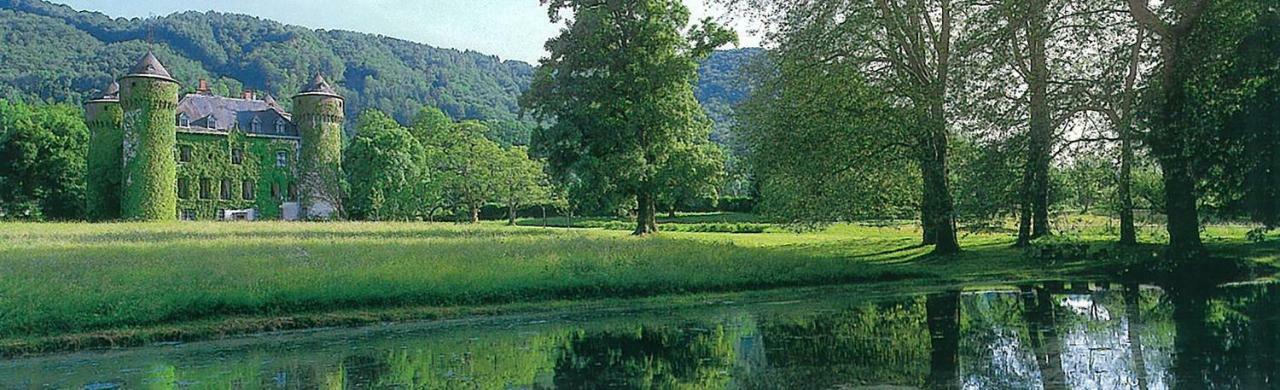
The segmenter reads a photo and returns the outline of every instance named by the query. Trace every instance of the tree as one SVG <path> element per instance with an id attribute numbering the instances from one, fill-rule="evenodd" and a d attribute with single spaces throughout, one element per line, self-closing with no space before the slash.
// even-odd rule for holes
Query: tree
<path id="1" fill-rule="evenodd" d="M 634 201 L 637 218 L 636 236 L 655 233 L 657 200 L 663 188 L 657 177 L 681 146 L 707 144 L 711 127 L 693 92 L 698 60 L 706 57 L 714 48 L 735 40 L 732 32 L 705 20 L 685 33 L 690 13 L 680 0 L 542 0 L 553 23 L 561 22 L 561 12 L 572 13 L 560 35 L 546 42 L 549 55 L 541 61 L 530 90 L 522 97 L 522 105 L 541 122 L 555 121 L 535 134 L 538 154 L 547 156 L 552 169 L 562 172 L 557 177 L 573 176 L 575 197 L 599 199 L 605 207 Z"/>
<path id="2" fill-rule="evenodd" d="M 1250 82 L 1241 83 L 1235 71 L 1240 62 L 1237 50 L 1250 34 L 1261 28 L 1260 15 L 1275 7 L 1270 2 L 1249 0 L 1184 0 L 1163 2 L 1158 13 L 1150 8 L 1147 0 L 1128 0 L 1129 10 L 1134 20 L 1146 30 L 1151 31 L 1159 45 L 1159 61 L 1151 98 L 1155 108 L 1145 118 L 1151 130 L 1146 139 L 1163 173 L 1164 210 L 1168 218 L 1169 259 L 1177 263 L 1200 259 L 1203 247 L 1200 235 L 1199 205 L 1202 179 L 1224 166 L 1222 160 L 1234 149 L 1242 146 L 1225 137 L 1224 124 L 1249 98 Z M 1272 68 L 1262 79 L 1275 75 Z"/>
<path id="3" fill-rule="evenodd" d="M 468 214 L 468 219 L 473 223 L 479 222 L 479 211 L 488 202 L 495 200 L 498 193 L 499 181 L 499 173 L 511 162 L 504 158 L 503 150 L 494 142 L 485 137 L 488 129 L 483 123 L 475 121 L 463 121 L 449 126 L 446 131 L 431 134 L 426 143 L 426 148 L 429 152 L 424 162 L 427 173 L 443 192 L 440 208 L 451 208 Z"/>
<path id="4" fill-rule="evenodd" d="M 916 123 L 902 125 L 913 132 L 900 139 L 916 161 L 921 177 L 921 205 L 922 243 L 934 246 L 937 254 L 948 254 L 960 251 L 955 231 L 955 212 L 949 179 L 948 156 L 951 134 L 949 127 L 947 97 L 951 92 L 953 59 L 964 57 L 953 52 L 953 43 L 961 31 L 957 31 L 958 11 L 953 0 L 914 1 L 892 0 L 844 0 L 813 2 L 796 2 L 789 0 L 721 0 L 729 5 L 761 14 L 776 30 L 772 37 L 780 50 L 792 50 L 799 53 L 789 58 L 800 58 L 818 69 L 829 63 L 845 62 L 859 65 L 867 81 L 894 94 L 914 114 L 907 117 Z"/>
<path id="5" fill-rule="evenodd" d="M 855 62 L 832 62 L 819 65 L 803 60 L 804 54 L 781 49 L 771 53 L 776 66 L 757 70 L 761 83 L 755 94 L 740 107 L 734 131 L 750 147 L 747 154 L 760 188 L 761 211 L 801 225 L 861 219 L 910 217 L 919 204 L 920 181 L 915 156 L 905 142 L 913 132 L 910 108 L 895 106 L 893 97 L 864 80 L 860 65 Z"/>
<path id="6" fill-rule="evenodd" d="M 346 150 L 343 165 L 350 188 L 349 201 L 347 207 L 352 218 L 368 220 L 407 220 L 421 215 L 420 180 L 422 180 L 422 147 L 411 133 L 389 116 L 377 110 L 369 110 L 362 113 L 357 121 L 357 134 Z"/>
<path id="7" fill-rule="evenodd" d="M 454 121 L 438 108 L 431 106 L 425 106 L 414 117 L 410 131 L 419 142 L 425 144 L 435 135 L 449 131 L 452 126 L 454 126 Z"/>
<path id="8" fill-rule="evenodd" d="M 544 165 L 541 161 L 530 158 L 526 147 L 515 146 L 502 151 L 498 168 L 495 173 L 495 199 L 506 204 L 508 213 L 508 225 L 514 226 L 516 222 L 516 214 L 520 207 L 548 201 L 551 195 L 548 179 L 544 171 Z"/>
<path id="9" fill-rule="evenodd" d="M 89 134 L 78 108 L 66 105 L 30 105 L 0 100 L 0 219 L 48 219 L 67 220 L 84 218 L 85 168 Z"/>
<path id="10" fill-rule="evenodd" d="M 672 152 L 671 162 L 663 166 L 656 176 L 656 182 L 661 183 L 662 189 L 657 195 L 657 203 L 662 206 L 674 217 L 677 208 L 683 203 L 689 203 L 702 198 L 718 199 L 718 191 L 726 176 L 725 169 L 726 155 L 718 145 L 706 143 L 692 145 L 681 145 Z"/>

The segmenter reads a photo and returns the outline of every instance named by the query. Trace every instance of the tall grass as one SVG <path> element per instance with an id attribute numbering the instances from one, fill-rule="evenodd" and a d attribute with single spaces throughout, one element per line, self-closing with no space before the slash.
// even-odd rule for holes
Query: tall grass
<path id="1" fill-rule="evenodd" d="M 455 305 L 591 297 L 616 297 L 826 283 L 891 277 L 886 270 L 869 269 L 861 261 L 775 247 L 749 247 L 713 237 L 698 239 L 676 236 L 637 239 L 620 232 L 430 224 L 360 223 L 301 224 L 297 223 L 189 223 L 181 224 L 0 224 L 0 331 L 0 337 L 47 335 L 156 324 L 235 314 L 281 315 L 337 309 L 410 305 Z"/>
<path id="2" fill-rule="evenodd" d="M 965 255 L 939 260 L 922 258 L 929 248 L 916 245 L 919 231 L 911 228 L 838 225 L 824 231 L 799 234 L 778 230 L 755 234 L 669 232 L 658 237 L 634 238 L 621 231 L 411 223 L 261 223 L 77 224 L 0 224 L 0 338 L 34 337 L 148 326 L 237 315 L 281 316 L 337 310 L 418 306 L 446 306 L 586 298 L 621 297 L 904 279 L 1032 278 L 1087 271 L 1092 264 L 1064 263 L 1049 269 L 1008 246 L 1012 239 L 1006 234 L 973 234 L 964 239 Z"/>

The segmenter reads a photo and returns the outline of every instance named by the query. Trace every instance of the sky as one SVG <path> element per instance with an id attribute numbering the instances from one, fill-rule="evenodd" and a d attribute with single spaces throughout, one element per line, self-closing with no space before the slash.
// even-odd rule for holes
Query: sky
<path id="1" fill-rule="evenodd" d="M 533 63 L 544 55 L 543 43 L 558 32 L 558 26 L 551 24 L 538 0 L 184 0 L 54 0 L 80 10 L 98 11 L 113 17 L 137 17 L 160 16 L 188 10 L 240 13 L 316 29 L 338 29 L 383 35 L 441 47 L 475 51 Z M 705 4 L 703 0 L 682 0 L 690 7 L 695 21 L 708 16 L 725 22 L 739 32 L 742 47 L 760 46 L 760 41 L 748 22 L 726 18 L 721 7 Z"/>

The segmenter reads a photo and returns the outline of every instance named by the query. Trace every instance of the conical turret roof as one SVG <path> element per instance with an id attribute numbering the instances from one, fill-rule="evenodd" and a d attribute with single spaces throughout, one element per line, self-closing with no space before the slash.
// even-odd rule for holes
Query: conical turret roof
<path id="1" fill-rule="evenodd" d="M 151 51 L 148 51 L 129 72 L 125 77 L 147 77 L 156 78 L 176 82 Z"/>
<path id="2" fill-rule="evenodd" d="M 119 97 L 119 89 L 120 91 L 119 83 L 113 80 L 104 91 L 102 95 L 95 99 L 91 100 L 91 102 L 107 102 L 118 101 Z"/>
<path id="3" fill-rule="evenodd" d="M 336 97 L 340 97 L 336 92 L 336 91 L 321 74 L 317 73 L 311 82 L 302 89 L 297 95 L 327 95 Z"/>

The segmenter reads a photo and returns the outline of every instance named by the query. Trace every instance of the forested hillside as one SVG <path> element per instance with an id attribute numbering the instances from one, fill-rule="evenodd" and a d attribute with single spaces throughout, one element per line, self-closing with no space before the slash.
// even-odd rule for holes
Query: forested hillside
<path id="1" fill-rule="evenodd" d="M 527 142 L 528 125 L 519 122 L 518 96 L 530 85 L 533 65 L 470 51 L 445 49 L 378 35 L 341 31 L 315 30 L 244 15 L 213 12 L 186 12 L 150 19 L 112 18 L 97 12 L 85 12 L 39 0 L 0 0 L 0 98 L 80 103 L 125 71 L 150 46 L 184 87 L 191 90 L 200 79 L 208 79 L 219 94 L 235 94 L 246 88 L 288 98 L 317 70 L 334 80 L 347 101 L 348 119 L 365 108 L 379 108 L 405 124 L 424 104 L 439 107 L 452 118 L 489 120 L 497 138 L 508 144 Z M 728 117 L 728 105 L 742 99 L 744 90 L 735 86 L 734 66 L 742 62 L 746 51 L 718 52 L 703 68 L 705 82 L 699 88 L 699 98 L 706 102 L 714 118 L 721 122 Z M 278 99 L 287 106 L 290 99 Z"/>
<path id="2" fill-rule="evenodd" d="M 71 8 L 38 0 L 1 0 L 0 5 L 0 96 L 74 102 L 80 102 L 126 70 L 150 45 L 176 78 L 189 90 L 201 79 L 208 79 L 219 93 L 235 93 L 244 88 L 259 90 L 281 97 L 291 96 L 317 70 L 335 80 L 341 93 L 347 98 L 350 117 L 366 107 L 376 107 L 405 122 L 425 103 L 436 106 L 457 119 L 516 120 L 518 96 L 529 84 L 532 66 L 520 61 L 503 61 L 495 56 L 438 48 L 388 37 L 343 31 L 314 30 L 244 15 L 209 12 L 187 12 L 150 19 L 114 19 L 99 13 L 75 11 Z"/>

